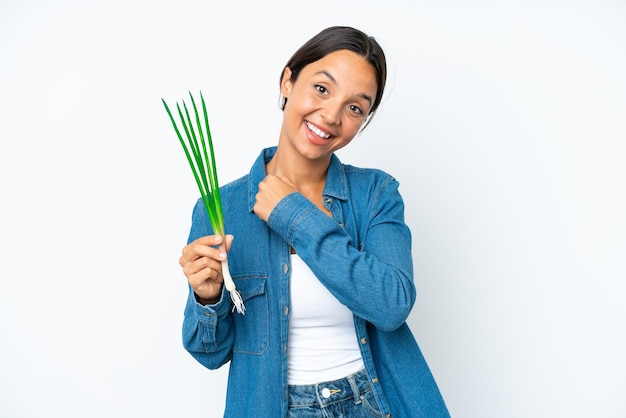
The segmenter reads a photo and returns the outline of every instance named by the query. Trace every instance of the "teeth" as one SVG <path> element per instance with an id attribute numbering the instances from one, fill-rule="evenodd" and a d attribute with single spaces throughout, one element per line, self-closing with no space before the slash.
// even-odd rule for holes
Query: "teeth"
<path id="1" fill-rule="evenodd" d="M 331 138 L 330 137 L 330 135 L 325 133 L 319 129 L 307 122 L 306 124 L 309 129 L 317 135 L 325 139 Z"/>

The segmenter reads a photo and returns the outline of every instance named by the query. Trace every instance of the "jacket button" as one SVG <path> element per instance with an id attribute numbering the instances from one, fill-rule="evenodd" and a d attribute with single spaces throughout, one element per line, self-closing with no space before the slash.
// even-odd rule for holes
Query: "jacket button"
<path id="1" fill-rule="evenodd" d="M 374 384 L 378 383 L 378 379 L 377 377 L 373 377 L 372 380 L 372 381 Z"/>
<path id="2" fill-rule="evenodd" d="M 386 416 L 386 418 L 391 418 L 391 413 L 387 413 Z"/>
<path id="3" fill-rule="evenodd" d="M 286 264 L 285 263 L 283 269 L 285 274 L 288 272 L 289 268 L 290 267 Z"/>
<path id="4" fill-rule="evenodd" d="M 360 338 L 362 339 L 360 340 L 363 345 L 367 343 L 367 339 L 363 337 L 364 338 Z"/>

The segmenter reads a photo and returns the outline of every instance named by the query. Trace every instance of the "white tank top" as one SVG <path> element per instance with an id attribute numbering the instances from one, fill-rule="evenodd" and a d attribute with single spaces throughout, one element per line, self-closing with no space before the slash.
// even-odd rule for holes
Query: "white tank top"
<path id="1" fill-rule="evenodd" d="M 291 298 L 291 314 L 289 328 L 288 353 L 288 383 L 294 385 L 311 384 L 338 379 L 359 371 L 364 366 L 355 330 L 353 316 L 350 310 L 339 302 L 319 281 L 310 269 L 297 254 L 292 254 L 290 286 Z"/>

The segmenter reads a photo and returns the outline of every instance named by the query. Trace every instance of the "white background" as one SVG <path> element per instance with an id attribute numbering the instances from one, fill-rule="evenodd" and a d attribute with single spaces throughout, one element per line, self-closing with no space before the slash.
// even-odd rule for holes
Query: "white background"
<path id="1" fill-rule="evenodd" d="M 160 99 L 173 103 L 200 89 L 207 98 L 222 184 L 246 173 L 261 148 L 276 143 L 281 114 L 278 108 L 278 79 L 284 63 L 300 44 L 328 25 L 353 25 L 377 37 L 386 49 L 390 68 L 388 91 L 374 123 L 339 155 L 345 163 L 382 168 L 399 178 L 413 235 L 418 301 L 409 321 L 455 418 L 626 417 L 626 362 L 624 284 L 626 271 L 626 5 L 620 1 L 474 1 L 334 1 L 278 2 L 1 0 L 0 17 L 0 417 L 220 417 L 224 402 L 226 370 L 207 371 L 182 349 L 180 330 L 187 288 L 177 260 L 187 236 L 196 187 Z"/>

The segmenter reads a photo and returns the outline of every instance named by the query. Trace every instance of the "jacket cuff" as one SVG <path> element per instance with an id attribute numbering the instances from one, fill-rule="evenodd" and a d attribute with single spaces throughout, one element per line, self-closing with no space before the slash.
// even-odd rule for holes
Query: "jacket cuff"
<path id="1" fill-rule="evenodd" d="M 284 197 L 274 208 L 270 214 L 267 222 L 269 227 L 280 235 L 291 245 L 293 244 L 293 238 L 298 225 L 308 214 L 317 209 L 315 205 L 300 193 L 294 192 Z"/>
<path id="2" fill-rule="evenodd" d="M 211 325 L 216 325 L 217 319 L 218 317 L 228 315 L 230 311 L 230 298 L 225 288 L 223 286 L 219 301 L 217 303 L 208 305 L 203 305 L 197 301 L 196 294 L 190 286 L 189 302 L 197 316 Z"/>

